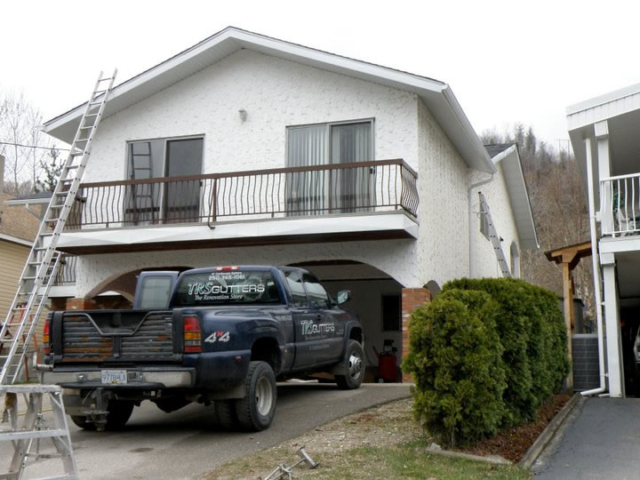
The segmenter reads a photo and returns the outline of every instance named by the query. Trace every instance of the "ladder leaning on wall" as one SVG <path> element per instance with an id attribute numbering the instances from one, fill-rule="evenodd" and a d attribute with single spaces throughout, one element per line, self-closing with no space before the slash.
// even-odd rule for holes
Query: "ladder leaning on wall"
<path id="1" fill-rule="evenodd" d="M 491 242 L 503 277 L 512 277 L 509 266 L 509 264 L 503 252 L 501 239 L 497 232 L 491 216 L 489 207 L 485 197 L 481 192 L 478 192 L 480 201 L 480 215 L 484 215 L 487 226 L 489 239 Z"/>
<path id="2" fill-rule="evenodd" d="M 115 80 L 117 70 L 109 77 L 104 77 L 101 71 L 83 113 L 68 156 L 63 166 L 60 178 L 53 193 L 19 281 L 17 291 L 5 321 L 0 330 L 0 394 L 5 394 L 3 422 L 9 422 L 9 430 L 0 429 L 0 440 L 12 441 L 14 452 L 8 473 L 0 474 L 0 478 L 20 479 L 29 457 L 41 455 L 31 452 L 32 443 L 44 438 L 50 438 L 63 462 L 65 475 L 57 478 L 77 478 L 77 470 L 62 401 L 61 389 L 57 386 L 31 385 L 14 385 L 20 380 L 29 345 L 35 333 L 35 328 L 47 300 L 50 288 L 55 279 L 60 262 L 60 254 L 56 250 L 57 243 L 76 200 L 77 195 L 91 151 L 92 144 Z M 54 429 L 44 428 L 44 421 L 42 413 L 43 399 L 48 394 L 53 413 Z M 18 394 L 23 395 L 28 406 L 22 425 L 18 425 Z"/>

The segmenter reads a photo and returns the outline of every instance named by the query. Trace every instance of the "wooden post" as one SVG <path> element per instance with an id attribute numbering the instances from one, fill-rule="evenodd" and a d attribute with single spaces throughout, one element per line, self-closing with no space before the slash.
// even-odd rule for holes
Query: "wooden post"
<path id="1" fill-rule="evenodd" d="M 567 349 L 569 358 L 572 359 L 572 337 L 574 321 L 574 307 L 572 283 L 572 271 L 568 262 L 562 262 L 563 280 L 564 310 L 565 323 L 567 334 Z M 573 374 L 571 370 L 567 376 L 566 383 L 567 390 L 573 390 Z"/>

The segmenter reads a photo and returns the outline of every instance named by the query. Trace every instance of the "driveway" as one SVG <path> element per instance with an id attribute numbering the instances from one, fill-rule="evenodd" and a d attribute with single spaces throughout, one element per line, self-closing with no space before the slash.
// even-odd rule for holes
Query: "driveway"
<path id="1" fill-rule="evenodd" d="M 341 391 L 332 384 L 300 384 L 288 383 L 278 385 L 278 405 L 275 419 L 269 431 L 250 433 L 220 432 L 213 419 L 213 406 L 191 405 L 168 415 L 147 401 L 134 410 L 133 416 L 123 431 L 98 433 L 84 431 L 71 424 L 71 435 L 81 479 L 169 479 L 198 478 L 219 465 L 261 449 L 273 446 L 333 420 L 379 404 L 409 396 L 409 386 L 405 384 L 363 384 L 359 390 Z M 27 467 L 27 478 L 39 478 L 61 473 L 60 459 L 47 459 Z M 0 445 L 0 473 L 6 471 L 12 448 L 8 445 Z M 308 451 L 313 453 L 313 445 L 308 445 Z M 266 471 L 273 467 L 267 464 Z"/>
<path id="2" fill-rule="evenodd" d="M 628 480 L 640 478 L 640 399 L 588 398 L 572 424 L 568 426 L 554 451 L 543 456 L 539 462 L 543 463 L 534 467 L 536 474 L 535 479 L 589 479 Z"/>

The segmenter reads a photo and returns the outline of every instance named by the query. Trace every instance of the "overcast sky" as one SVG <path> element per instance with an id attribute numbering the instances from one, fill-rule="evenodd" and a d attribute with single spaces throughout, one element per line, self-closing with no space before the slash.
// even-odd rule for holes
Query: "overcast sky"
<path id="1" fill-rule="evenodd" d="M 567 139 L 565 112 L 567 106 L 640 81 L 638 22 L 640 3 L 632 1 L 456 1 L 314 1 L 139 1 L 4 0 L 0 26 L 0 89 L 22 91 L 49 119 L 86 100 L 99 71 L 118 67 L 120 82 L 172 56 L 225 27 L 231 25 L 300 44 L 442 80 L 450 85 L 478 134 L 487 129 L 503 130 L 516 122 L 532 124 L 539 137 L 557 146 L 559 139 Z"/>

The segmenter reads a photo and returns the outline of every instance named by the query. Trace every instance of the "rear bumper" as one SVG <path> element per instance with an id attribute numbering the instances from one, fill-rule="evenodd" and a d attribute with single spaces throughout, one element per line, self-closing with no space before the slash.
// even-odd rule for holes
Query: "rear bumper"
<path id="1" fill-rule="evenodd" d="M 62 370 L 46 371 L 42 373 L 42 384 L 56 384 L 65 388 L 86 389 L 96 388 L 119 389 L 123 388 L 134 389 L 184 388 L 194 387 L 195 381 L 195 368 L 126 368 L 127 376 L 127 383 L 119 384 L 102 384 L 102 378 L 101 369 L 80 369 L 66 368 Z"/>

